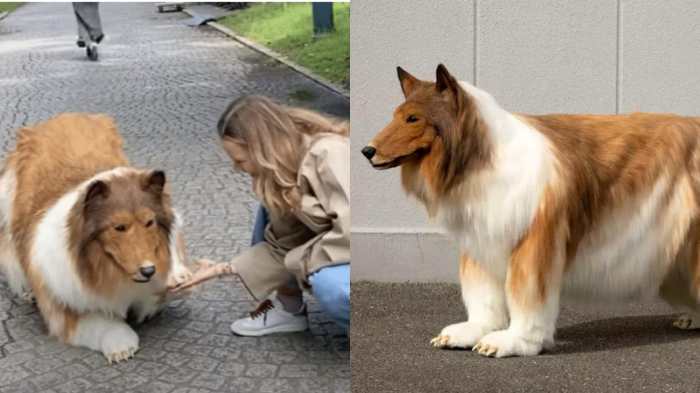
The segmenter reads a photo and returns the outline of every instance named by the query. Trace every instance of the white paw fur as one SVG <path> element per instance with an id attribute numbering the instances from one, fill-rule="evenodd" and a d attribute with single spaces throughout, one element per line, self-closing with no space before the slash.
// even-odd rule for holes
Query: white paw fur
<path id="1" fill-rule="evenodd" d="M 442 329 L 439 335 L 431 340 L 431 346 L 438 348 L 472 348 L 484 335 L 493 330 L 485 326 L 485 325 L 473 322 L 463 322 L 461 323 L 449 325 Z"/>
<path id="2" fill-rule="evenodd" d="M 145 298 L 141 301 L 133 305 L 133 310 L 136 323 L 141 323 L 150 318 L 154 316 L 161 311 L 165 303 L 161 300 L 160 296 L 150 296 L 147 298 Z"/>
<path id="3" fill-rule="evenodd" d="M 680 329 L 687 330 L 700 329 L 700 315 L 682 314 L 675 322 L 674 320 L 673 326 Z"/>
<path id="4" fill-rule="evenodd" d="M 109 364 L 115 363 L 132 358 L 139 348 L 139 337 L 127 324 L 120 324 L 112 327 L 107 331 L 104 334 L 101 341 L 101 351 L 106 358 Z"/>
<path id="5" fill-rule="evenodd" d="M 481 355 L 498 358 L 512 356 L 531 356 L 539 354 L 543 348 L 543 343 L 529 340 L 508 329 L 494 332 L 487 334 L 471 349 Z"/>
<path id="6" fill-rule="evenodd" d="M 85 347 L 102 352 L 109 363 L 118 362 L 129 359 L 139 350 L 139 338 L 132 328 L 123 321 L 118 319 L 113 319 L 104 315 L 95 314 L 81 316 L 79 320 L 75 331 L 70 340 L 71 344 Z"/>

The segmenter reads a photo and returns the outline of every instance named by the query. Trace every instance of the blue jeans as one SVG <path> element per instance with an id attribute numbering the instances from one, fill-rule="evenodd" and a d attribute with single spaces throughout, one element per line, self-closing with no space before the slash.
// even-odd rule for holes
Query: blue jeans
<path id="1" fill-rule="evenodd" d="M 346 263 L 322 268 L 309 276 L 309 280 L 312 287 L 313 295 L 317 299 L 323 310 L 335 323 L 348 332 L 350 321 L 350 264 Z"/>
<path id="2" fill-rule="evenodd" d="M 319 270 L 309 276 L 309 281 L 312 287 L 313 295 L 318 301 L 322 309 L 333 321 L 347 332 L 349 327 L 350 319 L 350 263 L 326 267 Z M 253 229 L 252 246 L 264 240 L 264 232 L 269 220 L 268 212 L 261 205 L 257 212 Z"/>

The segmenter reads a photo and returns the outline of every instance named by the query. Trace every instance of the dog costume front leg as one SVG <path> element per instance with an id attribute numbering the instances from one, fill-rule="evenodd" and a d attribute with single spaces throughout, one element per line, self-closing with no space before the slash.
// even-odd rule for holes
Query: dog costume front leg
<path id="1" fill-rule="evenodd" d="M 476 262 L 463 254 L 460 263 L 460 279 L 463 301 L 466 307 L 468 315 L 468 321 L 449 325 L 443 329 L 439 335 L 430 341 L 433 346 L 441 348 L 471 348 L 485 335 L 493 331 L 506 328 L 508 321 L 505 296 L 502 282 Z"/>
<path id="2" fill-rule="evenodd" d="M 73 332 L 68 338 L 68 342 L 74 345 L 85 347 L 102 352 L 110 364 L 131 358 L 139 350 L 139 338 L 135 331 L 122 320 L 110 317 L 100 314 L 86 314 L 79 316 Z"/>
<path id="3" fill-rule="evenodd" d="M 34 290 L 37 295 L 37 305 L 47 325 L 50 334 L 69 344 L 86 347 L 103 353 L 109 363 L 125 360 L 133 356 L 139 347 L 139 337 L 123 320 L 97 313 L 80 314 L 57 302 L 39 286 Z"/>
<path id="4" fill-rule="evenodd" d="M 564 235 L 564 226 L 553 217 L 547 217 L 545 212 L 540 212 L 524 237 L 513 251 L 509 263 L 505 288 L 506 297 L 510 318 L 509 328 L 490 333 L 483 337 L 472 350 L 486 356 L 504 357 L 509 356 L 529 356 L 539 354 L 544 347 L 553 347 L 555 326 L 559 310 L 559 302 L 565 258 Z"/>

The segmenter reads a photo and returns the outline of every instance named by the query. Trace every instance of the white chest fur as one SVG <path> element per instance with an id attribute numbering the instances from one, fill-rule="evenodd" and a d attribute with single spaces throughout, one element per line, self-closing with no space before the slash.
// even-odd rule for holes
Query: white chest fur
<path id="1" fill-rule="evenodd" d="M 461 84 L 476 100 L 481 114 L 487 125 L 494 150 L 494 159 L 492 167 L 470 176 L 451 200 L 441 204 L 437 216 L 440 221 L 460 243 L 463 252 L 499 276 L 504 277 L 511 251 L 533 220 L 545 187 L 552 177 L 554 158 L 549 143 L 543 135 L 516 117 L 502 109 L 489 95 L 467 84 Z"/>

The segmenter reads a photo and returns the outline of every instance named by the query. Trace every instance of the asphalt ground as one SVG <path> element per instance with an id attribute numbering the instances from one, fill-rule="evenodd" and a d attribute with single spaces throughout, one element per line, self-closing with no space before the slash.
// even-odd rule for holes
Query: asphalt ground
<path id="1" fill-rule="evenodd" d="M 587 392 L 700 392 L 700 331 L 683 331 L 671 326 L 677 314 L 665 304 L 656 302 L 601 307 L 590 305 L 563 305 L 559 318 L 555 349 L 537 356 L 520 358 L 486 358 L 468 350 L 443 350 L 434 348 L 428 343 L 445 325 L 467 320 L 458 285 L 447 284 L 394 284 L 361 282 L 353 283 L 351 345 L 352 391 L 359 393 L 394 392 Z"/>

